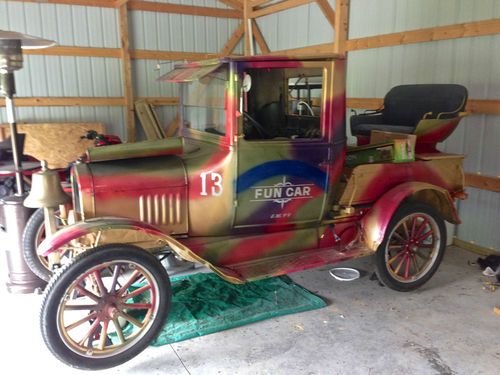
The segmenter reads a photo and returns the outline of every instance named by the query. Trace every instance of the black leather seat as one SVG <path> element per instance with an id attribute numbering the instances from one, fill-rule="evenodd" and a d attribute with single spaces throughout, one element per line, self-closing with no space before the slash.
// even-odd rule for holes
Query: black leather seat
<path id="1" fill-rule="evenodd" d="M 369 136 L 372 130 L 377 130 L 410 134 L 414 133 L 416 126 L 422 118 L 431 119 L 445 119 L 457 117 L 459 113 L 464 111 L 468 95 L 465 86 L 454 84 L 416 84 L 414 85 L 401 85 L 393 88 L 385 95 L 383 109 L 368 113 L 350 116 L 351 132 L 353 136 Z"/>

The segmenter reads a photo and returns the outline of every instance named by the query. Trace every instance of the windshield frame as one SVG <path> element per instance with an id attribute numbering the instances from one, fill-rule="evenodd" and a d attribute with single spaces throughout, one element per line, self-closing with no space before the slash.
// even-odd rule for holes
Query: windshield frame
<path id="1" fill-rule="evenodd" d="M 179 120 L 180 134 L 185 137 L 225 145 L 232 145 L 234 137 L 234 125 L 236 121 L 236 105 L 235 101 L 236 95 L 236 86 L 234 76 L 234 62 L 226 62 L 221 65 L 222 67 L 226 66 L 228 69 L 228 79 L 224 93 L 225 131 L 225 135 L 219 135 L 186 127 L 184 120 L 184 115 L 185 105 L 184 101 L 186 86 L 189 82 L 180 83 L 179 92 L 180 97 L 179 108 Z"/>

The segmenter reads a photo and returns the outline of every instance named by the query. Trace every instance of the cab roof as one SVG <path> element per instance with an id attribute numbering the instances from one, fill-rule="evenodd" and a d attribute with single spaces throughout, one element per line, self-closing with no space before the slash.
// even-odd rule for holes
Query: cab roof
<path id="1" fill-rule="evenodd" d="M 310 55 L 302 56 L 292 56 L 270 55 L 244 56 L 233 55 L 225 57 L 190 62 L 178 64 L 175 65 L 176 68 L 189 67 L 204 65 L 220 64 L 234 61 L 235 62 L 263 62 L 267 61 L 271 62 L 282 61 L 323 61 L 340 59 L 344 59 L 344 56 L 336 54 L 322 54 L 314 56 Z"/>
<path id="2" fill-rule="evenodd" d="M 231 62 L 244 63 L 257 63 L 261 64 L 267 62 L 286 62 L 290 63 L 297 62 L 297 63 L 309 61 L 328 61 L 340 59 L 344 59 L 344 56 L 335 54 L 323 54 L 315 56 L 289 56 L 269 55 L 247 56 L 231 56 L 183 63 L 175 65 L 173 70 L 158 78 L 159 81 L 176 82 L 187 82 L 197 80 L 204 76 L 209 74 L 219 68 L 222 64 Z"/>

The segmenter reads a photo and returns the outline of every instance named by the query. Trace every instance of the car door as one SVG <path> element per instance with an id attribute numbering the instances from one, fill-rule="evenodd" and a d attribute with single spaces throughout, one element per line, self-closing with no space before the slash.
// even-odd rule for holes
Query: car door
<path id="1" fill-rule="evenodd" d="M 313 141 L 242 142 L 238 150 L 238 177 L 236 191 L 237 196 L 236 207 L 235 226 L 261 226 L 292 227 L 298 224 L 315 224 L 321 220 L 325 208 L 326 188 L 328 184 L 328 170 L 326 166 L 329 162 L 330 154 L 330 146 L 327 142 Z"/>
<path id="2" fill-rule="evenodd" d="M 301 68 L 246 69 L 245 73 L 252 76 L 252 87 L 245 97 L 245 110 L 242 116 L 243 130 L 239 137 L 237 148 L 238 155 L 237 170 L 235 227 L 271 227 L 275 230 L 316 225 L 322 218 L 325 210 L 332 147 L 324 133 L 325 126 L 322 122 L 322 88 L 324 76 L 322 67 Z"/>

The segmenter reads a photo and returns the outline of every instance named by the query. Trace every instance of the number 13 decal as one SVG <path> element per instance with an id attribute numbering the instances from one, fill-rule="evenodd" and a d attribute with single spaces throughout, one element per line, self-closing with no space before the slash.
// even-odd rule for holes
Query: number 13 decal
<path id="1" fill-rule="evenodd" d="M 219 196 L 223 193 L 222 181 L 223 181 L 222 177 L 219 173 L 211 172 L 204 172 L 200 174 L 201 182 L 201 190 L 200 195 L 204 196 L 208 196 L 207 189 L 207 184 L 211 186 L 210 192 L 212 196 Z M 210 176 L 207 183 L 207 175 Z"/>

